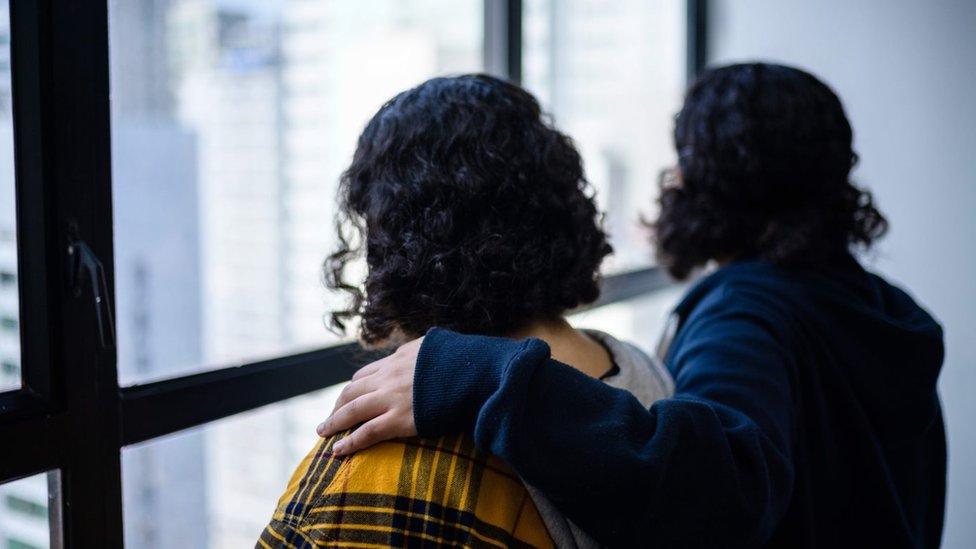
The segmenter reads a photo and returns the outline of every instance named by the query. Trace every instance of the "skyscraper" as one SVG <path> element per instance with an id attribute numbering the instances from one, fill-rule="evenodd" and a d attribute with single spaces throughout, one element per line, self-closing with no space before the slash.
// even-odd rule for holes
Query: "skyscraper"
<path id="1" fill-rule="evenodd" d="M 322 343 L 322 314 L 338 302 L 323 292 L 320 264 L 333 245 L 336 186 L 341 173 L 351 160 L 356 138 L 372 114 L 391 96 L 436 74 L 471 71 L 481 66 L 480 3 L 467 0 L 427 0 L 409 3 L 396 0 L 373 0 L 366 2 L 321 2 L 313 0 L 289 0 L 283 12 L 283 100 L 285 170 L 284 175 L 284 220 L 288 253 L 285 259 L 287 332 L 296 344 Z"/>
<path id="2" fill-rule="evenodd" d="M 272 356 L 286 344 L 283 299 L 283 261 L 287 247 L 283 239 L 280 72 L 280 28 L 277 13 L 199 0 L 177 0 L 167 15 L 171 79 L 176 104 L 175 119 L 197 137 L 198 212 L 201 259 L 202 360 L 190 368 L 221 366 Z M 282 412 L 270 412 L 244 426 L 233 423 L 195 432 L 205 440 L 202 486 L 206 493 L 197 511 L 206 518 L 205 530 L 210 547 L 239 547 L 253 544 L 255 534 L 247 525 L 248 517 L 267 516 L 274 504 L 267 495 L 280 481 L 280 475 L 260 473 L 282 470 L 293 455 L 281 442 L 285 430 Z M 180 435 L 162 445 L 190 435 Z"/>

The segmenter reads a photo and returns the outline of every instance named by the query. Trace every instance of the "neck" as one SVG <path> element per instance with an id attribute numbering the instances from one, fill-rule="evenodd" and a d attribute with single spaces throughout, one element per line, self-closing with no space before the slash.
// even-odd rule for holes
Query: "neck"
<path id="1" fill-rule="evenodd" d="M 593 377 L 600 377 L 612 368 L 612 359 L 606 349 L 599 343 L 588 336 L 583 332 L 574 328 L 563 318 L 554 320 L 534 321 L 513 333 L 507 335 L 512 338 L 519 339 L 533 337 L 545 341 L 550 347 L 553 359 L 568 365 Z"/>

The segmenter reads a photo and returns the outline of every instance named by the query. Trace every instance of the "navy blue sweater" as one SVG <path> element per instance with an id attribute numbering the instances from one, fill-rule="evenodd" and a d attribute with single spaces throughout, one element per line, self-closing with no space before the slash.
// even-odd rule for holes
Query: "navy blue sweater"
<path id="1" fill-rule="evenodd" d="M 509 462 L 526 480 L 546 492 L 567 515 L 602 542 L 613 546 L 698 547 L 938 547 L 942 531 L 945 485 L 945 437 L 935 385 L 943 357 L 942 328 L 906 294 L 847 258 L 828 268 L 793 272 L 758 261 L 733 263 L 702 279 L 675 309 L 682 320 L 666 361 L 676 381 L 676 395 L 645 409 L 631 394 L 608 386 L 550 358 L 548 345 L 536 339 L 520 341 L 458 334 L 437 328 L 429 332 L 420 351 L 415 380 L 415 417 L 419 433 L 426 437 L 472 429 L 477 443 Z"/>

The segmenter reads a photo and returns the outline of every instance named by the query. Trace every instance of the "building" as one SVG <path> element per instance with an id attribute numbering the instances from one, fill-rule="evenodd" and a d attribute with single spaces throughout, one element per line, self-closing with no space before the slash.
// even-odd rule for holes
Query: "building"
<path id="1" fill-rule="evenodd" d="M 16 255 L 16 222 L 14 177 L 13 123 L 11 97 L 10 34 L 9 13 L 4 5 L 0 10 L 0 391 L 20 386 L 20 348 L 18 322 L 17 264 Z"/>
<path id="2" fill-rule="evenodd" d="M 202 351 L 196 361 L 180 366 L 183 372 L 259 359 L 281 351 L 283 343 L 282 266 L 285 247 L 282 238 L 279 69 L 279 24 L 274 14 L 197 0 L 175 0 L 164 17 L 170 88 L 174 101 L 173 122 L 194 136 L 196 161 L 192 165 L 198 198 L 193 229 L 200 244 L 199 268 L 194 272 L 201 291 L 196 305 L 202 314 L 197 333 Z M 194 486 L 169 486 L 164 489 L 176 494 L 200 517 L 203 542 L 198 537 L 192 544 L 216 547 L 238 547 L 253 543 L 254 535 L 240 523 L 248 516 L 267 516 L 273 504 L 266 495 L 279 477 L 260 474 L 269 467 L 279 471 L 292 456 L 283 446 L 262 442 L 280 437 L 282 419 L 272 417 L 248 424 L 246 432 L 228 425 L 205 431 L 194 431 L 145 445 L 136 452 L 143 455 L 153 448 L 177 451 L 197 437 L 202 443 L 201 462 L 191 462 L 184 452 L 185 464 L 164 467 L 164 475 L 187 473 L 197 479 L 201 497 L 193 499 Z M 160 233 L 172 232 L 172 228 L 160 228 Z"/>
<path id="3" fill-rule="evenodd" d="M 113 5 L 110 39 L 127 47 L 111 49 L 113 196 L 115 226 L 126 227 L 115 236 L 115 284 L 119 379 L 123 385 L 171 376 L 200 364 L 203 357 L 200 271 L 201 259 L 199 220 L 198 135 L 174 121 L 174 92 L 168 85 L 169 59 L 164 18 L 172 6 L 168 0 L 144 0 Z M 204 438 L 195 434 L 164 445 L 150 445 L 124 451 L 122 457 L 126 546 L 135 547 L 177 547 L 194 545 L 206 539 L 206 517 L 195 507 L 206 500 Z"/>
<path id="4" fill-rule="evenodd" d="M 283 339 L 281 266 L 284 249 L 282 237 L 279 70 L 279 30 L 276 16 L 223 7 L 204 0 L 181 0 L 174 3 L 167 17 L 172 87 L 176 101 L 175 118 L 181 126 L 190 130 L 197 137 L 199 194 L 199 235 L 201 243 L 201 269 L 204 355 L 203 363 L 214 366 L 267 356 L 281 349 Z M 240 299 L 244 296 L 262 296 L 258 299 Z"/>
<path id="5" fill-rule="evenodd" d="M 323 343 L 323 313 L 339 303 L 322 291 L 321 261 L 335 244 L 333 224 L 336 187 L 340 175 L 352 158 L 356 137 L 378 108 L 394 94 L 437 74 L 469 72 L 481 66 L 481 3 L 469 1 L 437 0 L 407 3 L 394 0 L 379 0 L 366 3 L 289 0 L 283 10 L 283 91 L 284 219 L 288 253 L 285 260 L 287 332 L 296 345 Z"/>

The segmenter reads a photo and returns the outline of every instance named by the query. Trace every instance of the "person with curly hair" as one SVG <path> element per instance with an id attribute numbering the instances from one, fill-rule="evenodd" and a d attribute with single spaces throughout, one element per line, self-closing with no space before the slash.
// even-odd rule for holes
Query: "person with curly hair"
<path id="1" fill-rule="evenodd" d="M 459 333 L 544 340 L 557 360 L 577 368 L 580 375 L 623 390 L 641 407 L 670 395 L 674 384 L 662 365 L 634 347 L 599 331 L 575 329 L 562 317 L 567 311 L 592 302 L 599 296 L 599 267 L 611 250 L 578 154 L 569 138 L 552 127 L 535 98 L 517 86 L 484 74 L 432 79 L 393 98 L 376 113 L 361 135 L 351 164 L 340 179 L 338 223 L 339 247 L 325 262 L 326 284 L 349 295 L 349 305 L 331 315 L 334 329 L 357 332 L 361 343 L 370 348 L 391 348 L 439 326 Z M 442 437 L 412 437 L 380 444 L 351 456 L 338 456 L 333 449 L 346 435 L 340 432 L 321 440 L 297 468 L 258 546 L 480 546 L 596 547 L 591 537 L 562 515 L 548 498 L 523 481 L 505 462 L 476 446 L 470 434 L 453 433 Z M 365 283 L 349 279 L 348 266 L 365 258 Z M 455 374 L 431 382 L 451 386 Z M 368 398 L 352 401 L 366 410 L 371 406 Z"/>
<path id="2" fill-rule="evenodd" d="M 944 355 L 942 327 L 910 295 L 861 267 L 854 254 L 871 246 L 889 227 L 870 194 L 850 181 L 856 160 L 850 124 L 837 94 L 814 76 L 795 68 L 761 62 L 707 69 L 689 89 L 673 130 L 679 165 L 661 178 L 660 213 L 651 223 L 660 264 L 680 279 L 703 267 L 707 270 L 675 308 L 664 361 L 675 380 L 675 394 L 646 408 L 624 392 L 588 378 L 558 362 L 544 341 L 475 337 L 438 327 L 362 370 L 346 391 L 371 407 L 356 409 L 345 396 L 318 431 L 323 435 L 367 421 L 343 441 L 337 451 L 342 456 L 389 437 L 473 432 L 476 444 L 493 452 L 558 505 L 559 509 L 602 544 L 624 547 L 937 547 L 940 543 L 945 501 L 946 441 L 936 384 Z"/>

